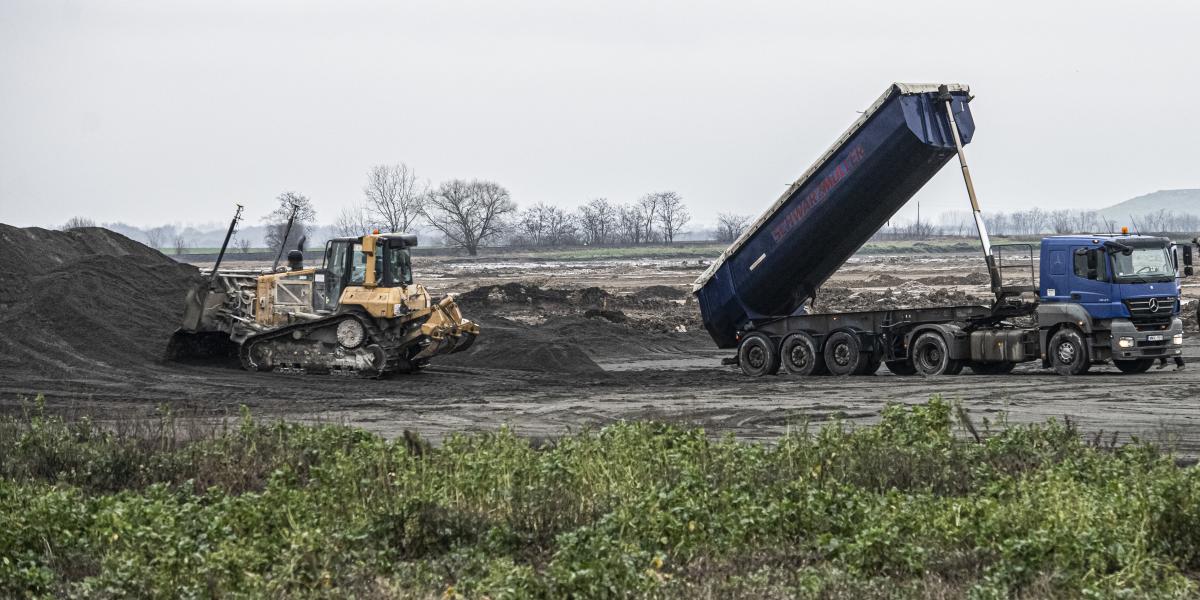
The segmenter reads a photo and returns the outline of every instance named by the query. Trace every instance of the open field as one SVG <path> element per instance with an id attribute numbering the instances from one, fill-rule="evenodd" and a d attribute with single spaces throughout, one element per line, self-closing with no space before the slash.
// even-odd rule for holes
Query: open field
<path id="1" fill-rule="evenodd" d="M 483 334 L 470 351 L 442 358 L 418 374 L 378 380 L 244 372 L 232 361 L 165 362 L 161 355 L 197 269 L 100 230 L 50 232 L 0 227 L 0 548 L 0 595 L 156 596 L 193 595 L 416 597 L 920 597 L 1189 596 L 1198 592 L 1196 456 L 1200 456 L 1200 365 L 1126 376 L 1107 366 L 1075 379 L 1053 375 L 1030 363 L 1005 376 L 901 377 L 883 371 L 864 377 L 748 378 L 728 365 L 702 329 L 690 286 L 706 261 L 661 253 L 575 260 L 531 253 L 473 258 L 426 256 L 414 260 L 418 276 L 435 293 L 456 293 L 465 314 L 483 324 Z M 979 259 L 971 254 L 923 252 L 856 255 L 831 279 L 816 299 L 819 310 L 974 303 L 986 293 Z M 1200 343 L 1189 337 L 1185 357 L 1200 363 Z"/>
<path id="2" fill-rule="evenodd" d="M 159 256 L 138 257 L 133 266 L 100 259 L 70 266 L 74 275 L 66 280 L 51 273 L 30 291 L 47 295 L 31 306 L 0 296 L 3 355 L 0 359 L 0 409 L 12 410 L 22 401 L 43 393 L 49 410 L 81 411 L 111 421 L 146 415 L 165 402 L 184 414 L 203 416 L 231 414 L 244 404 L 263 417 L 343 422 L 391 437 L 409 429 L 435 441 L 452 432 L 494 430 L 506 424 L 517 434 L 548 438 L 587 426 L 645 418 L 700 425 L 715 433 L 731 433 L 745 439 L 772 439 L 794 427 L 838 418 L 861 423 L 875 422 L 885 402 L 922 402 L 934 393 L 964 404 L 969 413 L 984 416 L 1008 409 L 1014 422 L 1039 422 L 1048 417 L 1069 417 L 1086 433 L 1101 431 L 1170 442 L 1186 455 L 1200 455 L 1200 367 L 1125 376 L 1106 366 L 1080 378 L 1063 378 L 1028 363 L 1007 376 L 964 375 L 931 379 L 893 376 L 883 369 L 871 377 L 797 379 L 785 376 L 751 379 L 719 362 L 732 352 L 717 350 L 699 326 L 698 312 L 688 286 L 705 266 L 696 259 L 649 257 L 545 261 L 534 255 L 510 257 L 417 257 L 417 276 L 435 293 L 458 292 L 466 315 L 482 323 L 483 335 L 470 352 L 441 359 L 419 374 L 377 381 L 245 372 L 226 363 L 175 364 L 160 361 L 163 346 L 175 325 L 188 272 Z M 967 303 L 985 294 L 980 261 L 972 254 L 857 255 L 836 274 L 818 298 L 818 307 L 845 309 L 936 303 Z M 1200 361 L 1200 347 L 1192 337 L 1184 348 L 1188 361 Z M 99 240 L 92 246 L 105 249 L 111 240 Z M 94 295 L 104 285 L 111 294 Z"/>

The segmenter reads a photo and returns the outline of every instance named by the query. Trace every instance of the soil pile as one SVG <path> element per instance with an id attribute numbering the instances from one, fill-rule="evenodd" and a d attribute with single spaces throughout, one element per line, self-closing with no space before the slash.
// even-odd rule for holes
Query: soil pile
<path id="1" fill-rule="evenodd" d="M 664 285 L 653 285 L 634 292 L 633 296 L 640 300 L 651 300 L 655 299 L 676 300 L 686 299 L 689 293 L 682 289 Z"/>
<path id="2" fill-rule="evenodd" d="M 11 377 L 30 372 L 45 376 L 72 376 L 86 372 L 91 376 L 117 380 L 124 379 L 123 369 L 146 366 L 159 360 L 170 334 L 177 328 L 186 291 L 199 278 L 197 268 L 178 263 L 155 250 L 112 231 L 101 228 L 85 228 L 65 232 L 33 228 L 22 229 L 0 224 L 0 370 Z"/>
<path id="3" fill-rule="evenodd" d="M 901 285 L 907 282 L 905 279 L 886 273 L 881 273 L 869 277 L 863 282 L 865 287 L 892 287 Z"/>
<path id="4" fill-rule="evenodd" d="M 816 313 L 880 310 L 900 308 L 918 308 L 944 306 L 988 304 L 988 300 L 984 297 L 972 295 L 960 290 L 941 288 L 932 289 L 911 284 L 901 288 L 889 288 L 883 291 L 859 290 L 842 287 L 826 287 L 819 290 L 816 300 Z"/>
<path id="5" fill-rule="evenodd" d="M 981 272 L 974 272 L 960 275 L 942 275 L 920 278 L 915 281 L 928 285 L 990 285 L 990 280 L 988 274 Z"/>
<path id="6" fill-rule="evenodd" d="M 551 328 L 525 325 L 502 317 L 493 317 L 481 322 L 481 333 L 473 345 L 466 351 L 438 358 L 437 364 L 471 366 L 469 367 L 577 374 L 599 374 L 604 372 L 577 343 L 561 336 Z"/>
<path id="7" fill-rule="evenodd" d="M 506 284 L 479 287 L 457 296 L 458 301 L 468 318 L 498 316 L 529 324 L 540 324 L 551 318 L 562 316 L 580 316 L 628 324 L 649 332 L 684 332 L 700 327 L 700 319 L 697 305 L 688 292 L 680 288 L 663 285 L 654 285 L 626 294 L 614 294 L 598 287 L 590 287 L 572 290 L 541 287 L 533 283 L 511 282 Z"/>

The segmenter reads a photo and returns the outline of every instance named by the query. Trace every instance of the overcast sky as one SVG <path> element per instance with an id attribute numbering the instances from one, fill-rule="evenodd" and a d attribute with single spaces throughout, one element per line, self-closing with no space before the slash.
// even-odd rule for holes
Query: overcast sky
<path id="1" fill-rule="evenodd" d="M 598 196 L 622 202 L 656 190 L 678 190 L 703 225 L 722 211 L 759 214 L 893 81 L 968 83 L 978 132 L 967 150 L 984 210 L 1106 206 L 1157 189 L 1200 187 L 1200 6 L 1198 2 L 761 2 L 533 1 L 305 2 L 0 0 L 0 221 L 18 225 L 57 225 L 74 215 L 136 224 L 225 221 L 235 202 L 246 204 L 251 220 L 261 218 L 284 189 L 313 197 L 320 221 L 331 222 L 344 204 L 359 199 L 366 172 L 372 164 L 405 162 L 427 179 L 487 178 L 506 186 L 520 205 L 544 202 L 574 206 Z M 958 171 L 951 165 L 917 196 L 926 215 L 968 206 Z"/>

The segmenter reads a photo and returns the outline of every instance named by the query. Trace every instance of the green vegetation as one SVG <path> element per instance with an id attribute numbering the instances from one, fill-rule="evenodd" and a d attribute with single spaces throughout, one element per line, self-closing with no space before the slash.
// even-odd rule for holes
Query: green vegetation
<path id="1" fill-rule="evenodd" d="M 695 597 L 1194 597 L 1200 590 L 1200 470 L 1181 467 L 1151 445 L 1088 443 L 1069 425 L 1053 421 L 1040 425 L 970 424 L 963 412 L 936 398 L 923 406 L 887 406 L 879 426 L 855 428 L 837 424 L 784 436 L 770 446 L 709 437 L 704 431 L 654 423 L 627 423 L 576 434 L 536 447 L 509 432 L 451 437 L 435 449 L 409 435 L 392 442 L 350 427 L 257 422 L 248 416 L 208 432 L 186 431 L 169 415 L 136 431 L 109 432 L 88 421 L 65 422 L 32 407 L 26 416 L 0 422 L 0 596 L 169 597 Z"/>

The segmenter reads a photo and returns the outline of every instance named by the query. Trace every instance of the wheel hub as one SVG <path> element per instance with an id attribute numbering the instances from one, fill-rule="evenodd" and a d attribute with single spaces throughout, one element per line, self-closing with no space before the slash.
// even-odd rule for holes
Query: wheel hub
<path id="1" fill-rule="evenodd" d="M 834 348 L 834 358 L 836 363 L 841 366 L 845 366 L 849 364 L 850 360 L 850 350 L 846 344 L 840 344 Z"/>
<path id="2" fill-rule="evenodd" d="M 798 344 L 791 349 L 790 358 L 793 365 L 802 368 L 807 367 L 810 362 L 810 356 L 806 347 L 802 344 Z"/>
<path id="3" fill-rule="evenodd" d="M 1058 357 L 1061 362 L 1065 364 L 1069 364 L 1074 362 L 1076 354 L 1076 350 L 1073 344 L 1066 342 L 1060 344 L 1057 350 Z"/>
<path id="4" fill-rule="evenodd" d="M 747 356 L 748 361 L 753 368 L 757 369 L 765 365 L 765 352 L 761 347 L 755 346 L 750 349 Z"/>

